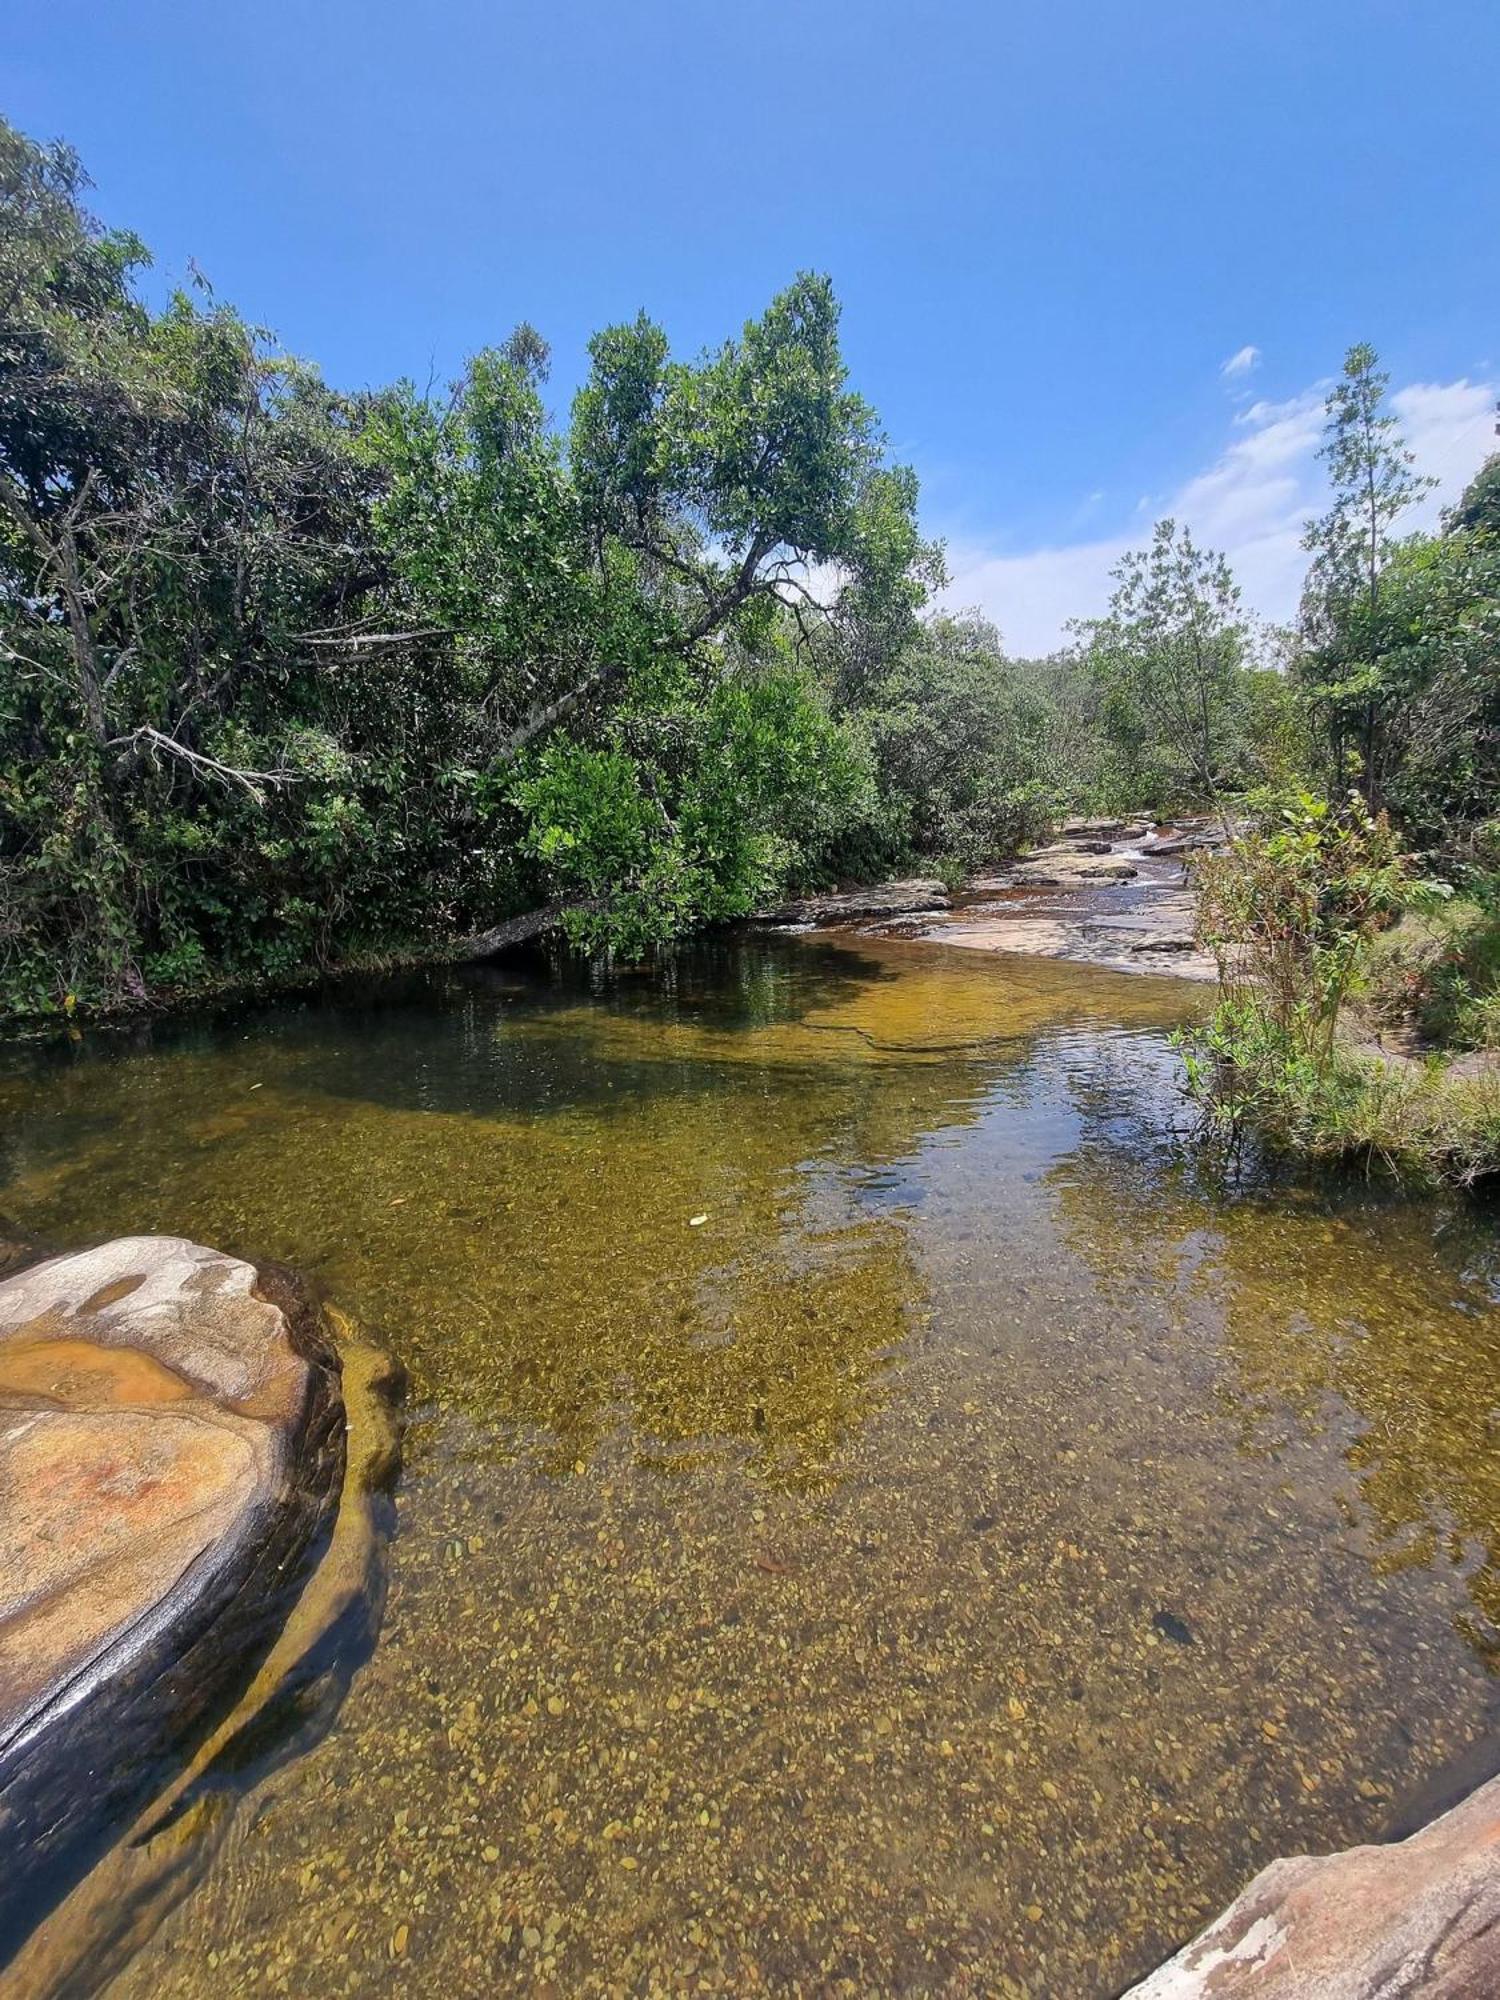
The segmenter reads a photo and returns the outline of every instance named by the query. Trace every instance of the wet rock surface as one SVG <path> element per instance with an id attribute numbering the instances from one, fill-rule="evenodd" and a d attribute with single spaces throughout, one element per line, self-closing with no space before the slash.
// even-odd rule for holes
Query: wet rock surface
<path id="1" fill-rule="evenodd" d="M 172 1762 L 235 1696 L 273 1636 L 337 1495 L 345 1448 L 337 1363 L 312 1311 L 287 1280 L 176 1237 L 129 1237 L 19 1270 L 0 1282 L 0 1831 L 8 1861 L 0 1886 L 0 1958 L 4 1958 L 87 1865 L 115 1822 L 156 1790 Z"/>
<path id="2" fill-rule="evenodd" d="M 783 925 L 837 925 L 860 919 L 891 917 L 949 909 L 951 901 L 941 881 L 935 878 L 909 878 L 796 900 L 763 914 L 759 921 Z"/>
<path id="3" fill-rule="evenodd" d="M 901 936 L 965 948 L 1055 958 L 1123 971 L 1164 973 L 1207 982 L 1217 979 L 1216 964 L 1195 942 L 1196 899 L 1186 864 L 1193 853 L 1220 843 L 1222 829 L 1202 819 L 1165 825 L 1098 819 L 1065 821 L 1055 840 L 1001 869 L 974 876 L 952 900 L 881 903 L 882 890 L 816 900 L 819 923 L 849 925 L 864 935 Z M 932 884 L 886 884 L 888 889 L 939 890 Z"/>
<path id="4" fill-rule="evenodd" d="M 1282 1859 L 1261 1872 L 1230 1908 L 1176 1956 L 1126 1996 L 1128 2000 L 1385 2000 L 1421 1995 L 1423 2000 L 1471 2000 L 1500 1992 L 1500 1784 L 1498 1777 L 1424 1830 L 1391 1847 L 1361 1846 L 1336 1855 Z"/>

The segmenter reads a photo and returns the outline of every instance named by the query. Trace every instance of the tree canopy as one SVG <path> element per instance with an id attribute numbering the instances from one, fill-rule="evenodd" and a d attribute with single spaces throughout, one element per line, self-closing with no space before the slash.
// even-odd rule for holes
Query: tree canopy
<path id="1" fill-rule="evenodd" d="M 908 631 L 941 562 L 916 529 L 914 479 L 888 461 L 873 412 L 847 385 L 831 285 L 804 274 L 736 337 L 694 363 L 672 360 L 664 333 L 644 317 L 598 334 L 567 426 L 548 419 L 546 345 L 529 326 L 474 358 L 446 398 L 405 385 L 344 396 L 218 301 L 180 294 L 153 312 L 132 287 L 143 246 L 94 222 L 76 158 L 0 132 L 0 641 L 7 667 L 0 704 L 0 937 L 11 1004 L 105 1002 L 451 940 L 536 902 L 557 902 L 580 939 L 632 949 L 752 905 L 816 863 L 843 815 L 863 810 L 869 767 L 858 740 L 837 724 L 810 660 L 813 636 L 857 615 Z"/>
<path id="2" fill-rule="evenodd" d="M 646 313 L 597 333 L 570 409 L 551 412 L 547 342 L 527 323 L 473 357 L 447 392 L 340 392 L 200 283 L 154 308 L 138 288 L 145 246 L 93 218 L 77 156 L 0 125 L 0 1000 L 12 1014 L 122 1005 L 396 955 L 441 952 L 531 912 L 591 951 L 639 954 L 802 887 L 918 865 L 954 874 L 1006 856 L 1069 809 L 1175 810 L 1292 776 L 1340 796 L 1351 782 L 1426 845 L 1482 844 L 1500 792 L 1500 459 L 1490 461 L 1435 535 L 1405 532 L 1421 492 L 1373 349 L 1352 348 L 1328 401 L 1329 510 L 1308 528 L 1309 577 L 1297 629 L 1270 635 L 1245 614 L 1226 560 L 1169 519 L 1116 567 L 1111 605 L 1049 660 L 1016 660 L 981 615 L 928 607 L 945 580 L 941 549 L 921 534 L 915 475 L 891 459 L 874 413 L 848 381 L 830 281 L 802 273 L 732 339 L 685 360 Z"/>

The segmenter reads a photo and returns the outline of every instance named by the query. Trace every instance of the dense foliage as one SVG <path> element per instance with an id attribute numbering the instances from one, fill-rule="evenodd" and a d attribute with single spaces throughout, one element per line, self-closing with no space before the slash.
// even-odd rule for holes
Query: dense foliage
<path id="1" fill-rule="evenodd" d="M 1301 1154 L 1377 1158 L 1403 1173 L 1472 1181 L 1500 1165 L 1500 1073 L 1490 1068 L 1450 1071 L 1442 1061 L 1371 1048 L 1343 1031 L 1351 1001 L 1358 1011 L 1392 988 L 1392 973 L 1410 959 L 1386 944 L 1398 914 L 1426 917 L 1449 902 L 1449 886 L 1418 877 L 1384 813 L 1373 814 L 1358 791 L 1337 805 L 1310 793 L 1257 799 L 1257 823 L 1200 868 L 1200 938 L 1216 953 L 1222 983 L 1208 1023 L 1181 1036 L 1189 1092 L 1202 1109 L 1206 1129 L 1237 1145 L 1248 1135 Z M 1494 978 L 1496 926 L 1481 913 L 1455 933 L 1440 924 L 1437 934 L 1456 938 Z M 1426 955 L 1427 972 L 1452 962 L 1440 948 Z M 1460 981 L 1459 990 L 1472 1006 L 1472 991 Z"/>
<path id="2" fill-rule="evenodd" d="M 941 551 L 920 536 L 913 474 L 889 461 L 873 412 L 847 384 L 830 284 L 802 275 L 733 340 L 689 363 L 646 316 L 599 333 L 565 422 L 548 414 L 546 342 L 528 325 L 473 358 L 449 393 L 339 393 L 202 287 L 153 309 L 138 289 L 144 246 L 89 216 L 79 161 L 0 124 L 0 1009 L 22 1015 L 116 1006 L 393 955 L 456 949 L 516 913 L 541 912 L 586 949 L 633 954 L 797 888 L 920 865 L 954 878 L 1035 838 L 1063 811 L 1235 808 L 1257 786 L 1292 790 L 1313 861 L 1292 852 L 1288 827 L 1241 844 L 1205 907 L 1227 911 L 1234 891 L 1291 910 L 1358 811 L 1459 888 L 1445 924 L 1384 957 L 1386 986 L 1430 1032 L 1481 1046 L 1494 1040 L 1500 720 L 1500 460 L 1491 461 L 1436 534 L 1401 532 L 1421 492 L 1369 347 L 1352 348 L 1328 401 L 1329 511 L 1308 527 L 1309 576 L 1296 630 L 1267 633 L 1246 615 L 1226 561 L 1169 519 L 1117 566 L 1109 609 L 1048 660 L 1014 660 L 979 614 L 923 611 L 943 577 Z M 1232 1039 L 1259 1021 L 1296 1040 L 1265 967 L 1218 1025 Z M 1317 950 L 1370 958 L 1364 922 Z"/>
<path id="3" fill-rule="evenodd" d="M 1334 504 L 1307 532 L 1311 563 L 1292 660 L 1294 690 L 1307 725 L 1307 771 L 1327 792 L 1261 803 L 1259 820 L 1201 872 L 1203 937 L 1220 953 L 1222 992 L 1210 1023 L 1186 1043 L 1189 1086 L 1213 1126 L 1237 1135 L 1249 1129 L 1301 1151 L 1376 1156 L 1403 1170 L 1474 1178 L 1500 1167 L 1500 1075 L 1482 1054 L 1500 1048 L 1500 463 L 1491 459 L 1436 534 L 1396 534 L 1402 515 L 1423 490 L 1383 399 L 1384 381 L 1369 347 L 1354 347 L 1329 399 L 1327 445 Z M 1480 1052 L 1480 1060 L 1448 1067 L 1452 1052 Z"/>
<path id="4" fill-rule="evenodd" d="M 874 782 L 866 815 L 844 830 L 833 858 L 842 872 L 866 875 L 924 860 L 954 875 L 1010 853 L 1042 832 L 1066 801 L 1068 787 L 1057 758 L 1051 703 L 1026 666 L 1006 660 L 996 628 L 976 613 L 938 614 L 928 618 L 917 633 L 877 662 L 851 690 L 846 674 L 832 677 L 837 711 L 869 754 Z"/>
<path id="5" fill-rule="evenodd" d="M 1500 461 L 1491 461 L 1437 535 L 1399 535 L 1402 515 L 1430 484 L 1412 475 L 1410 455 L 1383 400 L 1386 380 L 1370 347 L 1357 345 L 1329 399 L 1326 447 L 1334 504 L 1306 535 L 1312 558 L 1303 604 L 1295 674 L 1319 743 L 1319 772 L 1332 788 L 1352 777 L 1373 807 L 1389 806 L 1410 839 L 1424 846 L 1452 846 L 1491 818 L 1500 806 L 1500 510 L 1495 502 Z"/>
<path id="6" fill-rule="evenodd" d="M 144 249 L 88 217 L 77 159 L 2 129 L 0 136 L 0 930 L 5 1001 L 19 1011 L 113 1003 L 451 941 L 530 904 L 555 901 L 589 944 L 636 949 L 701 921 L 744 912 L 791 877 L 815 871 L 843 828 L 872 816 L 869 746 L 837 718 L 813 665 L 813 643 L 856 623 L 900 646 L 941 564 L 916 531 L 914 480 L 887 462 L 872 412 L 846 385 L 830 286 L 801 277 L 743 335 L 695 364 L 675 362 L 646 318 L 599 334 L 566 431 L 547 420 L 545 346 L 528 327 L 474 359 L 446 401 L 400 385 L 376 395 L 342 396 L 208 295 L 149 310 L 133 285 Z"/>

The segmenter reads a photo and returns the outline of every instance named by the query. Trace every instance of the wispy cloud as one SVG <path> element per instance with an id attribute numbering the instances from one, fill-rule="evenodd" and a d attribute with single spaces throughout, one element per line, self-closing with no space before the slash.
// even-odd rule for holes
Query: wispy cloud
<path id="1" fill-rule="evenodd" d="M 1224 378 L 1235 378 L 1249 374 L 1258 366 L 1261 358 L 1261 351 L 1253 344 L 1246 344 L 1229 357 L 1221 366 L 1220 373 Z"/>
<path id="2" fill-rule="evenodd" d="M 951 608 L 978 606 L 997 623 L 1010 649 L 1019 654 L 1043 653 L 1061 643 L 1068 619 L 1098 615 L 1108 603 L 1111 569 L 1128 549 L 1143 542 L 1148 520 L 1170 515 L 1188 524 L 1198 542 L 1226 553 L 1251 611 L 1275 622 L 1289 619 L 1296 609 L 1306 562 L 1301 540 L 1304 523 L 1327 505 L 1326 479 L 1316 452 L 1322 436 L 1325 383 L 1281 402 L 1259 401 L 1235 417 L 1223 448 L 1212 463 L 1167 495 L 1153 500 L 1113 533 L 1020 552 L 987 545 L 974 537 L 949 537 L 948 561 L 953 581 L 943 600 Z M 1419 469 L 1437 478 L 1438 488 L 1412 511 L 1407 527 L 1432 526 L 1492 450 L 1497 383 L 1464 379 L 1449 383 L 1412 383 L 1391 397 Z"/>

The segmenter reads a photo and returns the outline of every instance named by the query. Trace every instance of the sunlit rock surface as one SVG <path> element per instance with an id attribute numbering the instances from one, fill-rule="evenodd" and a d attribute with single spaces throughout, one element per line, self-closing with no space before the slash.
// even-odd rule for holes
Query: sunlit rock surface
<path id="1" fill-rule="evenodd" d="M 0 1282 L 0 1838 L 7 1861 L 0 1879 L 0 1955 L 6 1954 L 85 1864 L 118 1815 L 153 1791 L 174 1757 L 238 1690 L 271 1636 L 337 1494 L 345 1448 L 337 1366 L 305 1304 L 245 1263 L 175 1237 L 129 1237 L 30 1267 Z"/>
<path id="2" fill-rule="evenodd" d="M 1360 1846 L 1332 1856 L 1283 1859 L 1265 1869 L 1219 1919 L 1128 1996 L 1127 2000 L 1364 2000 L 1397 2000 L 1397 1996 L 1422 1996 L 1422 2000 L 1469 2000 L 1500 1993 L 1500 1782 L 1497 1777 L 1424 1830 L 1392 1846 Z"/>
<path id="3" fill-rule="evenodd" d="M 1159 828 L 1108 820 L 1066 822 L 1057 841 L 1026 853 L 1002 869 L 970 877 L 949 907 L 868 927 L 955 947 L 1075 961 L 1120 971 L 1164 973 L 1208 983 L 1218 980 L 1218 965 L 1196 940 L 1197 897 L 1184 863 L 1191 852 L 1216 843 L 1216 831 L 1202 822 Z"/>
<path id="4" fill-rule="evenodd" d="M 949 908 L 950 899 L 941 881 L 935 878 L 908 878 L 796 900 L 765 914 L 762 920 L 780 924 L 837 925 L 860 919 L 902 916 Z"/>

